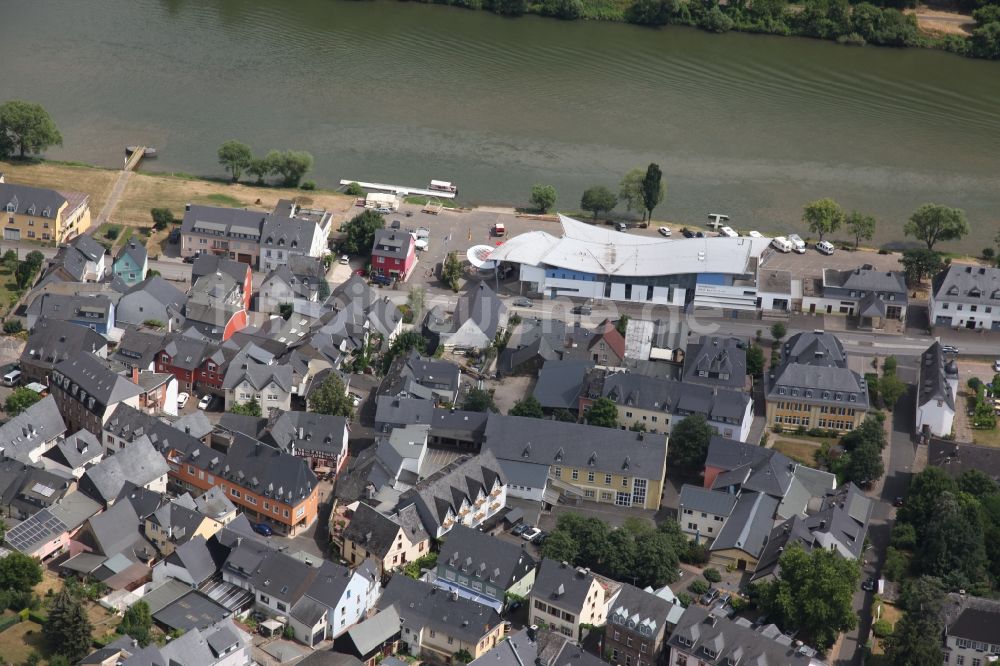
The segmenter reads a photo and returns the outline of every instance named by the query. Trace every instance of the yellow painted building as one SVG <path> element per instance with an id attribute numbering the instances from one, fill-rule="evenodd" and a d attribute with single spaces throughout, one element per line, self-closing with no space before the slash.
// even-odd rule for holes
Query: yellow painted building
<path id="1" fill-rule="evenodd" d="M 866 409 L 836 404 L 828 405 L 792 400 L 772 400 L 767 403 L 766 415 L 768 424 L 772 427 L 779 426 L 786 430 L 800 427 L 830 429 L 843 432 L 852 430 L 861 424 L 867 413 Z"/>
<path id="2" fill-rule="evenodd" d="M 657 509 L 663 488 L 663 478 L 665 474 L 666 462 L 664 454 L 663 465 L 659 469 L 659 474 L 647 478 L 618 473 L 604 472 L 588 468 L 552 466 L 550 472 L 552 478 L 574 487 L 586 500 L 623 506 L 631 506 L 644 509 Z M 661 435 L 661 440 L 666 438 Z"/>
<path id="3" fill-rule="evenodd" d="M 170 508 L 163 507 L 146 518 L 144 526 L 144 533 L 146 537 L 159 551 L 163 558 L 174 552 L 180 540 L 185 542 L 197 536 L 203 537 L 206 541 L 223 528 L 223 523 L 199 514 L 183 507 L 178 510 L 186 514 L 183 528 L 179 530 L 177 525 L 164 526 L 160 523 L 167 518 L 162 512 Z"/>
<path id="4" fill-rule="evenodd" d="M 91 224 L 91 214 L 89 206 L 89 195 L 76 192 L 58 192 L 54 190 L 0 182 L 0 212 L 3 216 L 3 240 L 28 240 L 56 244 L 63 243 L 87 231 Z"/>

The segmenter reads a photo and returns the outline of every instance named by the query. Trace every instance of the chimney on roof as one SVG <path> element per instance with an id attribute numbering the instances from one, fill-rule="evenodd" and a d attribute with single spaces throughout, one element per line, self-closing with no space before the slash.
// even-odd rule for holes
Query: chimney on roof
<path id="1" fill-rule="evenodd" d="M 133 366 L 131 369 L 132 382 L 138 384 L 139 380 L 139 370 L 138 366 Z"/>

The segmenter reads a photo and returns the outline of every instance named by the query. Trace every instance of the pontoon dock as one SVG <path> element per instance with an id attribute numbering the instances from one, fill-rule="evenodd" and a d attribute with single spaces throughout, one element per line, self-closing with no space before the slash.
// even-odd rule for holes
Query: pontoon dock
<path id="1" fill-rule="evenodd" d="M 364 182 L 346 179 L 341 179 L 340 186 L 346 186 L 356 182 L 361 187 L 367 190 L 376 190 L 390 192 L 395 194 L 404 196 L 411 195 L 440 198 L 441 199 L 454 199 L 456 195 L 454 192 L 443 191 L 386 184 Z"/>

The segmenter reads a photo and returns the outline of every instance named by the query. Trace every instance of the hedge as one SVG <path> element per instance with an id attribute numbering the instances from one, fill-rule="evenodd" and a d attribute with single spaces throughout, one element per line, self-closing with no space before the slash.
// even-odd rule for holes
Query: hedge
<path id="1" fill-rule="evenodd" d="M 21 621 L 18 615 L 11 615 L 4 617 L 0 617 L 0 632 L 2 632 Z"/>

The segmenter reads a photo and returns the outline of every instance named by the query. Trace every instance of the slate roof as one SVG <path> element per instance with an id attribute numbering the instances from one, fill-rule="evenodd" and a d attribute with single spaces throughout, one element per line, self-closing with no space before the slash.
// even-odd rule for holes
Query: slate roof
<path id="1" fill-rule="evenodd" d="M 398 398 L 391 396 L 377 396 L 375 421 L 377 430 L 386 431 L 389 427 L 425 423 L 430 423 L 434 415 L 434 405 L 431 401 L 408 398 Z"/>
<path id="2" fill-rule="evenodd" d="M 956 593 L 948 593 L 942 608 L 942 618 L 944 622 L 946 635 L 950 637 L 962 638 L 973 641 L 996 645 L 997 637 L 996 629 L 1000 620 L 1000 601 Z"/>
<path id="3" fill-rule="evenodd" d="M 72 470 L 83 466 L 103 456 L 104 450 L 99 441 L 93 434 L 85 430 L 80 430 L 60 442 L 46 453 L 45 456 Z"/>
<path id="4" fill-rule="evenodd" d="M 460 387 L 461 371 L 458 366 L 447 361 L 421 356 L 417 350 L 410 350 L 409 353 L 399 355 L 395 358 L 380 387 L 379 393 L 389 395 L 412 394 L 416 397 L 427 397 L 422 393 L 454 397 Z"/>
<path id="5" fill-rule="evenodd" d="M 594 362 L 586 360 L 546 361 L 539 372 L 538 379 L 532 394 L 544 408 L 557 409 L 566 409 L 574 411 L 579 410 L 579 399 L 584 386 L 587 373 L 594 368 Z"/>
<path id="6" fill-rule="evenodd" d="M 260 240 L 262 247 L 271 248 L 281 248 L 289 251 L 297 250 L 307 254 L 311 249 L 314 237 L 320 233 L 318 226 L 315 221 L 291 216 L 272 215 L 266 217 L 262 226 Z"/>
<path id="7" fill-rule="evenodd" d="M 266 438 L 273 442 L 280 450 L 287 451 L 297 450 L 338 454 L 343 450 L 344 435 L 349 424 L 345 417 L 321 414 L 313 412 L 282 411 L 269 426 Z"/>
<path id="8" fill-rule="evenodd" d="M 876 269 L 870 264 L 865 264 L 857 268 L 846 270 L 839 270 L 826 267 L 823 272 L 823 287 L 837 287 L 843 289 L 861 292 L 873 292 L 899 294 L 900 298 L 896 299 L 901 305 L 905 305 L 907 300 L 907 291 L 904 273 L 900 271 L 884 271 Z"/>
<path id="9" fill-rule="evenodd" d="M 637 630 L 641 627 L 646 627 L 650 629 L 649 635 L 655 637 L 658 631 L 666 625 L 675 605 L 666 599 L 651 592 L 648 592 L 628 584 L 623 584 L 609 610 L 607 617 L 607 622 L 621 625 Z"/>
<path id="10" fill-rule="evenodd" d="M 66 321 L 73 319 L 83 318 L 96 324 L 105 324 L 110 321 L 113 302 L 111 298 L 104 294 L 94 294 L 74 295 L 55 293 L 42 293 L 31 301 L 26 311 L 29 316 L 37 316 Z"/>
<path id="11" fill-rule="evenodd" d="M 706 489 L 702 487 L 689 484 L 685 484 L 682 488 L 679 499 L 679 510 L 690 509 L 696 512 L 704 512 L 714 515 L 728 517 L 732 513 L 737 501 L 737 496 L 733 494 Z"/>
<path id="12" fill-rule="evenodd" d="M 73 356 L 61 362 L 54 367 L 53 383 L 57 382 L 56 373 L 62 376 L 62 385 L 65 390 L 70 390 L 74 384 L 105 406 L 110 406 L 127 399 L 140 395 L 143 392 L 141 388 L 124 377 L 113 372 L 98 358 L 80 350 Z"/>
<path id="13" fill-rule="evenodd" d="M 162 333 L 129 325 L 111 358 L 129 367 L 148 368 L 154 363 L 157 355 L 163 348 L 165 337 Z"/>
<path id="14" fill-rule="evenodd" d="M 180 312 L 187 300 L 187 294 L 182 291 L 159 275 L 154 275 L 129 288 L 125 295 L 140 293 L 146 294 L 164 306 Z"/>
<path id="15" fill-rule="evenodd" d="M 377 229 L 375 233 L 371 254 L 374 256 L 380 256 L 398 259 L 405 260 L 409 253 L 410 249 L 414 242 L 414 238 L 408 233 L 402 230 L 384 229 Z"/>
<path id="16" fill-rule="evenodd" d="M 148 256 L 145 246 L 133 240 L 131 240 L 121 248 L 115 258 L 115 263 L 127 256 L 132 259 L 135 265 L 141 269 L 146 263 Z"/>
<path id="17" fill-rule="evenodd" d="M 393 605 L 408 626 L 415 627 L 420 626 L 438 631 L 463 642 L 475 644 L 502 621 L 499 615 L 493 608 L 459 596 L 450 594 L 433 585 L 404 576 L 392 576 L 376 606 L 382 611 Z"/>
<path id="18" fill-rule="evenodd" d="M 514 460 L 550 466 L 564 466 L 658 480 L 662 478 L 667 448 L 666 437 L 588 425 L 521 417 L 492 414 L 487 421 L 483 450 L 491 452 L 499 459 Z"/>
<path id="19" fill-rule="evenodd" d="M 946 360 L 940 343 L 936 341 L 921 355 L 919 371 L 918 396 L 917 404 L 921 406 L 933 401 L 942 400 L 953 412 L 955 408 L 954 398 L 948 379 L 958 382 L 958 370 L 954 360 Z"/>
<path id="20" fill-rule="evenodd" d="M 120 553 L 132 560 L 136 557 L 136 549 L 148 546 L 139 531 L 139 519 L 131 503 L 127 502 L 116 502 L 113 506 L 89 519 L 89 529 L 99 552 L 109 558 Z"/>
<path id="21" fill-rule="evenodd" d="M 708 454 L 706 458 L 706 466 L 721 468 L 724 472 L 720 473 L 713 484 L 713 490 L 729 486 L 738 486 L 745 490 L 762 492 L 779 499 L 785 496 L 792 482 L 796 466 L 790 458 L 775 450 L 714 435 L 710 441 Z"/>
<path id="22" fill-rule="evenodd" d="M 181 228 L 183 233 L 199 233 L 215 236 L 224 237 L 234 234 L 247 237 L 248 240 L 259 240 L 260 230 L 268 214 L 260 211 L 253 211 L 237 208 L 226 208 L 189 204 L 186 209 Z"/>
<path id="23" fill-rule="evenodd" d="M 400 634 L 400 618 L 394 606 L 390 605 L 373 616 L 349 628 L 346 633 L 360 655 L 365 656 L 396 635 Z"/>
<path id="24" fill-rule="evenodd" d="M 17 214 L 35 216 L 39 218 L 55 219 L 61 206 L 67 203 L 67 198 L 54 190 L 4 182 L 0 184 L 0 208 L 4 212 L 12 212 Z"/>
<path id="25" fill-rule="evenodd" d="M 382 559 L 387 555 L 394 544 L 397 535 L 401 529 L 401 525 L 393 518 L 382 514 L 367 504 L 362 502 L 358 506 L 349 524 L 343 533 L 344 538 L 352 541 L 363 547 L 375 557 Z M 406 535 L 411 538 L 418 536 L 417 534 Z M 420 533 L 427 537 L 421 526 Z"/>
<path id="26" fill-rule="evenodd" d="M 461 456 L 433 474 L 418 482 L 416 486 L 401 495 L 397 504 L 397 510 L 401 510 L 410 504 L 415 504 L 426 531 L 434 536 L 449 514 L 457 516 L 464 501 L 472 507 L 480 491 L 488 496 L 495 484 L 506 485 L 506 479 L 494 455 L 488 451 L 484 451 L 477 456 Z"/>
<path id="27" fill-rule="evenodd" d="M 234 389 L 245 380 L 254 388 L 259 390 L 273 382 L 284 391 L 290 392 L 292 388 L 292 368 L 287 365 L 267 365 L 247 360 L 243 362 L 234 359 L 227 368 L 222 387 L 229 390 Z"/>
<path id="28" fill-rule="evenodd" d="M 859 374 L 848 368 L 846 353 L 841 342 L 834 335 L 821 331 L 797 333 L 784 343 L 781 363 L 770 375 L 767 391 L 768 400 L 794 400 L 816 404 L 841 404 L 862 410 L 868 410 L 868 391 L 864 380 Z"/>
<path id="29" fill-rule="evenodd" d="M 0 426 L 0 455 L 26 463 L 30 463 L 29 454 L 45 443 L 50 442 L 63 435 L 67 428 L 58 409 L 55 398 L 49 395 L 29 407 Z"/>
<path id="30" fill-rule="evenodd" d="M 169 468 L 164 458 L 147 440 L 139 439 L 131 443 L 111 456 L 105 458 L 85 472 L 80 481 L 80 488 L 94 499 L 106 504 L 117 497 L 126 482 L 131 482 L 137 485 L 145 485 L 169 472 Z"/>
<path id="31" fill-rule="evenodd" d="M 707 609 L 692 604 L 685 611 L 671 635 L 668 644 L 674 652 L 691 655 L 708 663 L 725 664 L 727 659 L 740 664 L 796 666 L 810 666 L 815 651 L 796 648 L 791 643 L 791 639 L 780 634 L 775 639 L 742 624 L 710 615 Z M 716 658 L 708 656 L 703 650 L 707 647 L 716 654 Z"/>
<path id="32" fill-rule="evenodd" d="M 84 281 L 87 275 L 87 264 L 100 262 L 105 253 L 105 248 L 94 240 L 90 235 L 84 234 L 75 238 L 66 245 L 60 248 L 50 263 L 50 270 L 60 268 L 68 275 L 76 281 Z"/>
<path id="33" fill-rule="evenodd" d="M 34 554 L 35 550 L 66 532 L 73 531 L 101 509 L 100 505 L 79 492 L 74 491 L 64 496 L 56 503 L 50 507 L 39 511 L 6 532 L 5 539 L 6 544 L 25 554 Z"/>
<path id="34" fill-rule="evenodd" d="M 106 348 L 107 342 L 105 338 L 89 327 L 45 317 L 41 317 L 36 321 L 21 355 L 21 361 L 34 363 L 50 368 L 80 350 L 93 354 L 99 350 Z"/>
<path id="35" fill-rule="evenodd" d="M 740 495 L 732 513 L 726 521 L 712 545 L 710 550 L 715 551 L 729 549 L 739 549 L 756 558 L 760 556 L 770 533 L 775 513 L 779 503 L 778 499 L 760 492 L 744 491 Z"/>
<path id="36" fill-rule="evenodd" d="M 218 486 L 213 486 L 212 488 L 195 498 L 195 502 L 198 509 L 202 514 L 220 522 L 222 518 L 236 511 L 236 507 L 228 497 L 224 491 Z"/>
<path id="37" fill-rule="evenodd" d="M 194 629 L 202 629 L 230 617 L 231 613 L 228 609 L 201 592 L 196 590 L 192 590 L 183 596 L 169 604 L 153 615 L 154 621 L 170 630 L 178 629 L 188 632 Z"/>
<path id="38" fill-rule="evenodd" d="M 501 540 L 478 530 L 461 525 L 457 525 L 449 531 L 439 550 L 438 564 L 467 572 L 471 580 L 494 584 L 501 590 L 506 590 L 534 570 L 536 563 L 526 550 L 515 544 Z"/>
<path id="39" fill-rule="evenodd" d="M 594 575 L 587 570 L 546 558 L 542 560 L 530 593 L 532 597 L 545 600 L 555 604 L 564 609 L 578 610 L 583 608 L 592 585 L 596 579 Z"/>
<path id="40" fill-rule="evenodd" d="M 684 359 L 684 381 L 741 389 L 746 382 L 746 351 L 742 342 L 736 338 L 716 336 L 702 336 L 698 342 L 688 344 Z"/>
<path id="41" fill-rule="evenodd" d="M 454 310 L 453 323 L 453 331 L 457 331 L 467 321 L 472 322 L 488 339 L 493 340 L 501 323 L 506 317 L 507 308 L 493 290 L 484 282 L 472 283 L 469 288 L 459 296 Z"/>
<path id="42" fill-rule="evenodd" d="M 977 304 L 983 304 L 995 306 L 1000 305 L 1000 269 L 987 267 L 952 264 L 934 278 L 932 286 L 934 302 L 943 302 Z"/>

